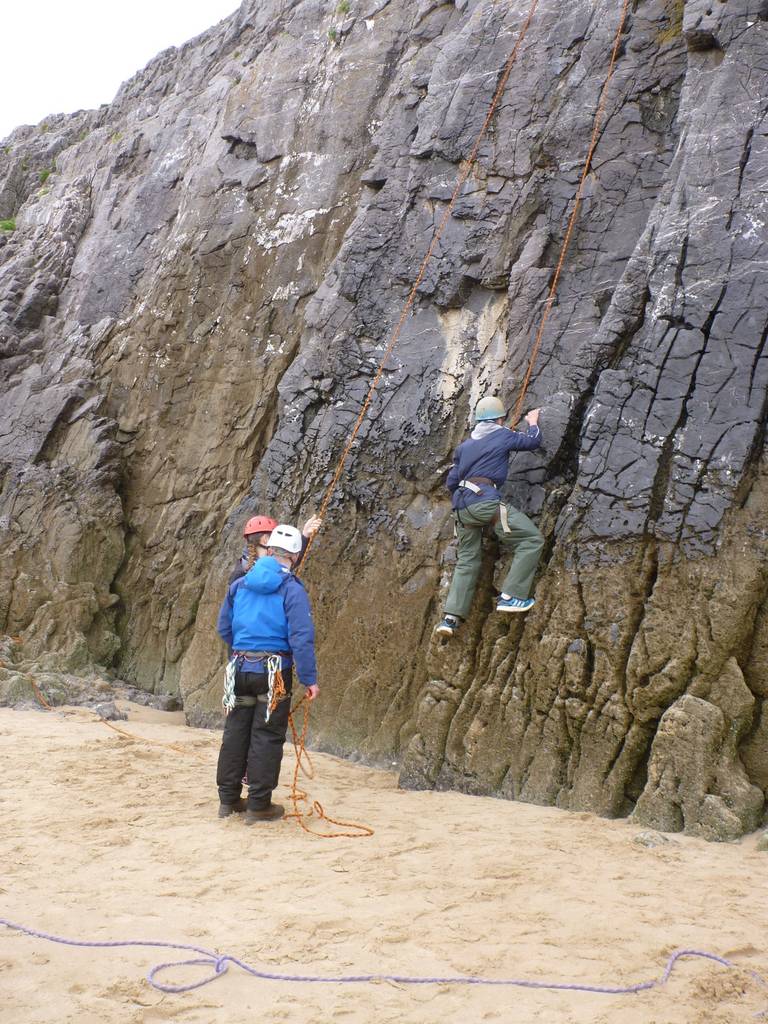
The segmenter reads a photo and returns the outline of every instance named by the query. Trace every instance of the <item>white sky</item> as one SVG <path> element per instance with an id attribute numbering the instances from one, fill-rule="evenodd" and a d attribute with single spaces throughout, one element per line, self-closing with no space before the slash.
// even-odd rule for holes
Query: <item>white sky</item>
<path id="1" fill-rule="evenodd" d="M 2 43 L 0 47 L 0 140 L 21 124 L 36 124 L 50 114 L 94 108 L 113 99 L 121 83 L 131 77 L 163 49 L 186 42 L 238 9 L 240 0 L 8 0 L 2 6 Z"/>

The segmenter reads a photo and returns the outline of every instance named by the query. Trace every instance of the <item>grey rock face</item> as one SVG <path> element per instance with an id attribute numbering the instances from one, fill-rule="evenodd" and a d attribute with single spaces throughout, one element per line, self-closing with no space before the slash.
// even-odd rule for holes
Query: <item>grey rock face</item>
<path id="1" fill-rule="evenodd" d="M 531 614 L 511 624 L 491 614 L 496 552 L 490 545 L 474 609 L 459 642 L 439 648 L 429 638 L 455 558 L 443 478 L 474 402 L 489 390 L 513 404 L 561 246 L 616 28 L 617 4 L 541 0 L 495 121 L 430 265 L 356 443 L 306 572 L 317 615 L 323 696 L 314 713 L 318 745 L 375 762 L 400 761 L 403 785 L 448 787 L 639 818 L 651 824 L 723 839 L 753 826 L 768 788 L 765 732 L 768 555 L 766 234 L 768 21 L 761 1 L 640 3 L 628 22 L 581 211 L 526 404 L 543 406 L 544 450 L 515 459 L 507 497 L 538 521 L 549 539 Z M 232 18 L 179 50 L 166 50 L 122 88 L 111 106 L 14 132 L 0 167 L 0 216 L 16 217 L 17 230 L 0 238 L 0 630 L 18 638 L 0 669 L 0 693 L 31 668 L 85 674 L 102 664 L 149 692 L 178 694 L 192 722 L 218 719 L 223 652 L 212 629 L 246 516 L 259 511 L 300 522 L 318 505 L 530 5 L 353 0 L 348 13 L 320 0 L 247 0 Z"/>

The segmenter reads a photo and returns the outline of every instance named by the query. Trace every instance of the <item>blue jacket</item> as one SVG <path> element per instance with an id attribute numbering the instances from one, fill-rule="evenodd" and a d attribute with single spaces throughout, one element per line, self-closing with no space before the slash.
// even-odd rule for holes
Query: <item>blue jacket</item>
<path id="1" fill-rule="evenodd" d="M 294 660 L 301 683 L 306 686 L 317 684 L 317 674 L 314 646 L 314 627 L 307 593 L 300 581 L 273 557 L 265 556 L 257 560 L 249 572 L 229 586 L 218 617 L 217 630 L 224 641 L 235 650 L 248 650 L 281 653 Z"/>
<path id="2" fill-rule="evenodd" d="M 531 427 L 524 433 L 501 427 L 481 438 L 468 438 L 457 447 L 454 454 L 454 463 L 447 477 L 446 484 L 452 495 L 452 507 L 459 510 L 480 501 L 500 500 L 499 490 L 506 481 L 510 456 L 513 451 L 529 451 L 538 448 L 541 443 L 541 432 L 537 426 Z M 479 477 L 492 480 L 493 484 L 479 484 L 480 492 L 476 493 L 468 488 L 458 486 L 460 481 Z"/>

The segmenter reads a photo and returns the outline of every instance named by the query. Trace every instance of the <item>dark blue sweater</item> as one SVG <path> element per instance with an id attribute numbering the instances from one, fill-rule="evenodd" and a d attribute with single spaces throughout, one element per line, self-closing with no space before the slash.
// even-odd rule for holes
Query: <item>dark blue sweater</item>
<path id="1" fill-rule="evenodd" d="M 541 443 L 541 432 L 537 426 L 531 427 L 524 433 L 502 427 L 479 439 L 469 438 L 458 446 L 454 454 L 454 463 L 448 475 L 446 484 L 452 495 L 452 508 L 460 509 L 481 501 L 500 500 L 499 490 L 506 481 L 510 456 L 513 451 L 529 451 L 538 448 Z M 458 485 L 460 481 L 480 477 L 490 479 L 494 484 L 481 484 L 479 493 Z"/>
<path id="2" fill-rule="evenodd" d="M 265 556 L 258 559 L 250 571 L 230 586 L 219 613 L 217 629 L 223 640 L 235 650 L 265 651 L 284 654 L 288 660 L 294 659 L 302 685 L 315 685 L 317 678 L 314 645 L 314 629 L 308 597 L 302 583 L 273 557 Z M 247 662 L 243 670 L 256 671 Z"/>

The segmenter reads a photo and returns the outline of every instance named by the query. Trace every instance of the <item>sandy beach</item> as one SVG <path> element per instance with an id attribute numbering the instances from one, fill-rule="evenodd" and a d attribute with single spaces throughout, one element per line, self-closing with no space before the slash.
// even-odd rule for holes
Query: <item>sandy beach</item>
<path id="1" fill-rule="evenodd" d="M 308 836 L 291 820 L 247 828 L 237 816 L 219 821 L 214 779 L 219 733 L 188 729 L 179 716 L 131 707 L 129 721 L 117 724 L 135 738 L 112 731 L 83 708 L 49 712 L 0 709 L 0 749 L 3 755 L 0 916 L 37 930 L 89 941 L 140 939 L 189 943 L 231 954 L 269 971 L 300 974 L 388 973 L 433 976 L 467 974 L 607 986 L 628 985 L 660 975 L 667 957 L 678 947 L 704 950 L 736 961 L 736 970 L 701 960 L 682 962 L 665 988 L 622 996 L 512 988 L 383 982 L 337 985 L 262 981 L 233 968 L 203 988 L 182 995 L 157 992 L 144 979 L 152 965 L 193 955 L 141 948 L 90 950 L 56 945 L 0 927 L 0 1007 L 8 1024 L 150 1024 L 167 1021 L 231 1024 L 260 1020 L 290 1024 L 334 1021 L 420 1024 L 487 1021 L 563 1024 L 669 1024 L 746 1021 L 768 1008 L 768 994 L 748 972 L 767 975 L 768 854 L 755 850 L 757 835 L 724 846 L 679 836 L 650 849 L 635 842 L 641 828 L 584 814 L 451 793 L 399 792 L 394 775 L 317 754 L 311 792 L 333 816 L 365 822 L 376 831 L 371 839 L 321 839 Z M 198 981 L 206 967 L 168 971 L 161 979 L 177 985 Z M 294 757 L 287 749 L 279 798 L 285 797 Z"/>

